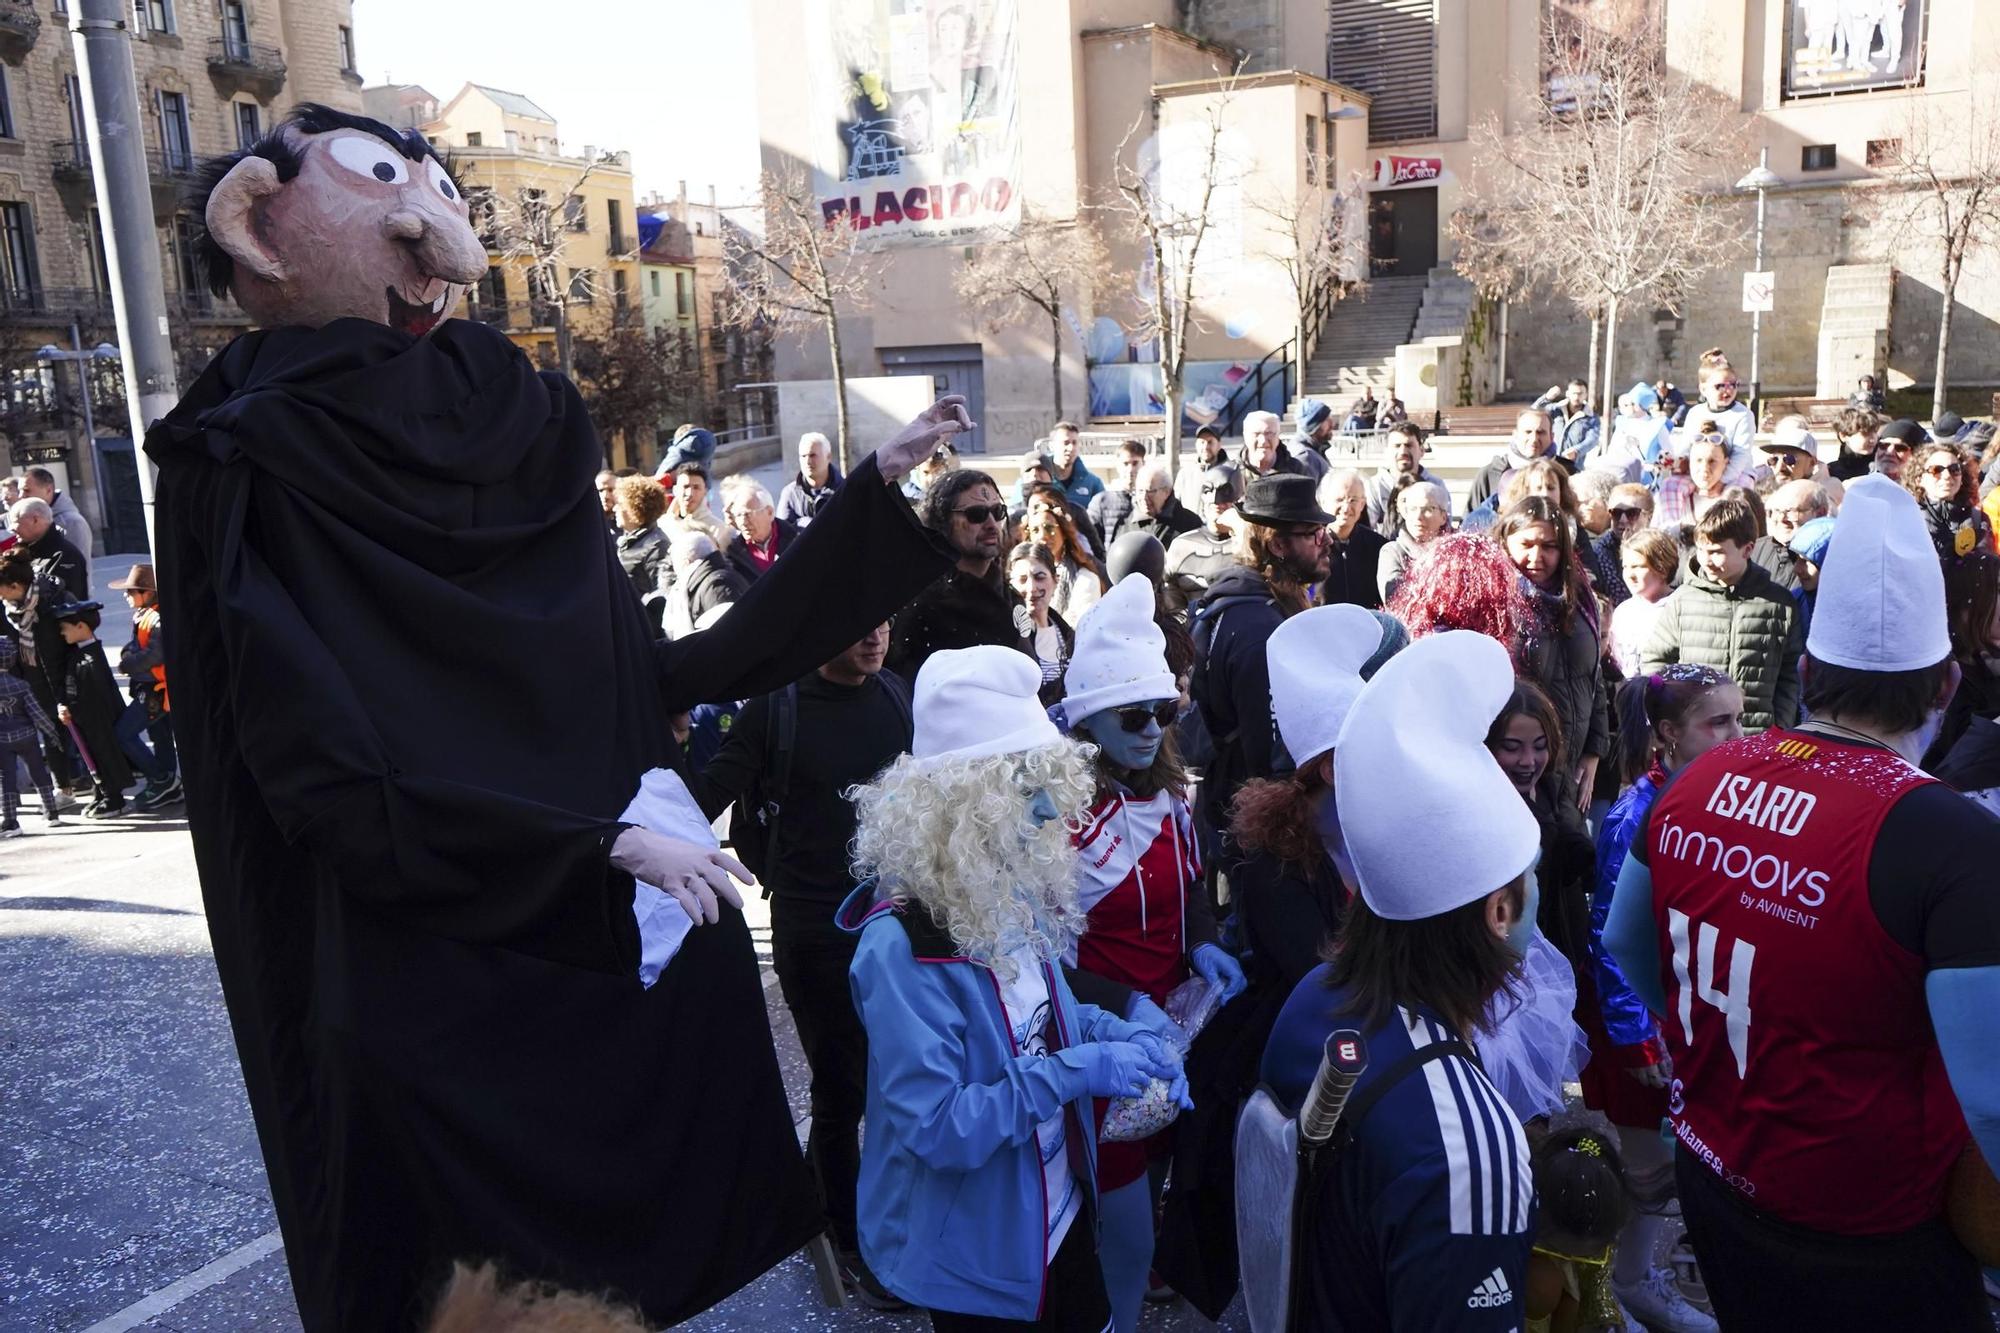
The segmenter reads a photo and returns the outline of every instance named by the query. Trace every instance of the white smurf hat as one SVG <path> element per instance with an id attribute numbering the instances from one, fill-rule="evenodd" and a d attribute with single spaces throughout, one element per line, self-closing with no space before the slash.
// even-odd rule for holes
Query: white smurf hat
<path id="1" fill-rule="evenodd" d="M 1903 487 L 1881 475 L 1868 475 L 1849 482 L 1822 573 L 1806 648 L 1813 658 L 1838 667 L 1879 672 L 1907 671 L 1934 666 L 1951 655 L 1942 567 L 1916 500 Z"/>
<path id="2" fill-rule="evenodd" d="M 1137 703 L 1178 698 L 1178 682 L 1166 663 L 1164 636 L 1154 621 L 1155 589 L 1144 573 L 1132 573 L 1123 578 L 1086 611 L 1076 627 L 1074 648 L 1065 675 L 1066 694 L 1061 707 L 1070 727 L 1096 712 Z"/>
<path id="3" fill-rule="evenodd" d="M 1338 604 L 1309 609 L 1285 620 L 1268 638 L 1266 650 L 1273 713 L 1281 739 L 1296 764 L 1303 765 L 1333 749 L 1354 701 L 1363 688 L 1362 667 L 1377 651 L 1383 636 L 1381 623 L 1368 611 L 1356 605 Z"/>
<path id="4" fill-rule="evenodd" d="M 987 757 L 1039 748 L 1062 740 L 1037 696 L 1042 683 L 1040 668 L 1029 656 L 1011 647 L 986 645 L 935 652 L 919 670 L 913 694 L 914 733 L 913 756 L 920 760 Z"/>
<path id="5" fill-rule="evenodd" d="M 1534 864 L 1541 848 L 1538 823 L 1484 744 L 1487 732 L 1512 693 L 1515 678 L 1507 651 L 1495 640 L 1473 631 L 1447 631 L 1420 639 L 1388 662 L 1356 698 L 1334 752 L 1336 807 L 1361 896 L 1377 915 L 1390 920 L 1417 920 L 1441 915 L 1500 889 Z"/>

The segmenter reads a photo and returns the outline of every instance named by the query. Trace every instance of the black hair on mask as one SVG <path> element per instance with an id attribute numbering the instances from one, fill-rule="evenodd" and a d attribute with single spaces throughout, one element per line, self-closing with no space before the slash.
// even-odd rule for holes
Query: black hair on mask
<path id="1" fill-rule="evenodd" d="M 234 273 L 233 258 L 213 239 L 206 226 L 206 211 L 214 190 L 238 163 L 249 157 L 262 157 L 274 163 L 281 183 L 296 177 L 303 160 L 303 150 L 296 148 L 285 132 L 289 129 L 305 135 L 316 135 L 347 128 L 368 133 L 390 145 L 411 161 L 436 160 L 452 178 L 454 189 L 463 192 L 451 164 L 416 129 L 399 130 L 379 120 L 334 109 L 317 103 L 301 103 L 249 148 L 204 160 L 185 196 L 185 207 L 195 216 L 198 224 L 193 244 L 195 261 L 210 291 L 218 297 L 230 297 Z"/>

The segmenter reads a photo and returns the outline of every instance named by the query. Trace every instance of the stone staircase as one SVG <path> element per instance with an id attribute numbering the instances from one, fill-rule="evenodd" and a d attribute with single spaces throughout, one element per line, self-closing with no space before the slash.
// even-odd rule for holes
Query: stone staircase
<path id="1" fill-rule="evenodd" d="M 1432 337 L 1463 336 L 1478 300 L 1477 290 L 1451 267 L 1441 267 L 1431 270 L 1410 341 L 1420 342 Z"/>
<path id="2" fill-rule="evenodd" d="M 1861 374 L 1874 374 L 1880 387 L 1889 361 L 1889 338 L 1895 279 L 1892 265 L 1840 265 L 1828 269 L 1819 326 L 1816 393 L 1821 399 L 1843 398 L 1850 393 Z"/>
<path id="3" fill-rule="evenodd" d="M 1302 378 L 1301 395 L 1326 399 L 1334 404 L 1336 415 L 1343 415 L 1349 403 L 1368 386 L 1380 399 L 1393 383 L 1397 348 L 1410 340 L 1430 283 L 1426 276 L 1376 278 L 1364 282 L 1333 308 Z"/>

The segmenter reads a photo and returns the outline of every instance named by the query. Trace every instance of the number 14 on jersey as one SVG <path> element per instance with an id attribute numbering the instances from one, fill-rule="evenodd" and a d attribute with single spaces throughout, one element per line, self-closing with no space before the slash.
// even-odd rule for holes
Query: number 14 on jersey
<path id="1" fill-rule="evenodd" d="M 1717 949 L 1720 933 L 1715 926 L 1693 920 L 1677 909 L 1669 908 L 1667 913 L 1676 988 L 1675 1006 L 1686 1045 L 1694 1045 L 1692 1002 L 1698 998 L 1724 1014 L 1728 1039 L 1740 1079 L 1746 1075 L 1749 1030 L 1752 1018 L 1750 992 L 1755 946 L 1742 939 L 1729 940 L 1727 988 L 1717 990 Z M 1694 942 L 1691 961 L 1690 938 L 1692 926 Z"/>

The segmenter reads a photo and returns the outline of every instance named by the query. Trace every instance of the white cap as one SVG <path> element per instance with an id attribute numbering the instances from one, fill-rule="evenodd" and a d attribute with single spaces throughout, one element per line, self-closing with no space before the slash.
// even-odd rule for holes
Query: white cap
<path id="1" fill-rule="evenodd" d="M 1769 448 L 1803 451 L 1816 459 L 1818 455 L 1818 442 L 1809 429 L 1808 419 L 1801 415 L 1794 414 L 1781 419 L 1774 428 Z"/>
<path id="2" fill-rule="evenodd" d="M 1361 896 L 1377 915 L 1390 920 L 1416 920 L 1442 915 L 1505 886 L 1535 863 L 1541 848 L 1538 822 L 1485 746 L 1486 734 L 1512 693 L 1515 679 L 1509 654 L 1496 640 L 1474 631 L 1445 631 L 1418 640 L 1383 666 L 1356 699 L 1334 753 L 1336 809 Z"/>
<path id="3" fill-rule="evenodd" d="M 1039 664 L 1018 649 L 993 645 L 938 651 L 928 658 L 918 673 L 913 696 L 914 732 L 913 755 L 919 759 L 987 757 L 1039 748 L 1062 740 L 1037 696 L 1042 683 Z"/>
<path id="4" fill-rule="evenodd" d="M 1130 704 L 1178 698 L 1179 686 L 1165 659 L 1165 638 L 1154 619 L 1156 592 L 1144 573 L 1132 573 L 1123 578 L 1086 611 L 1076 627 L 1074 646 L 1065 676 L 1064 715 L 1072 726 L 1094 713 Z"/>
<path id="5" fill-rule="evenodd" d="M 1831 546 L 1823 566 L 1806 649 L 1815 659 L 1836 666 L 1881 673 L 1929 668 L 1952 656 L 1941 562 L 1915 498 L 1903 486 L 1873 473 L 1848 482 Z"/>
<path id="6" fill-rule="evenodd" d="M 1362 690 L 1361 668 L 1376 652 L 1382 640 L 1382 626 L 1370 612 L 1356 605 L 1338 604 L 1309 609 L 1285 620 L 1268 638 L 1266 650 L 1273 715 L 1282 741 L 1296 764 L 1302 765 L 1333 750 L 1353 702 Z"/>

